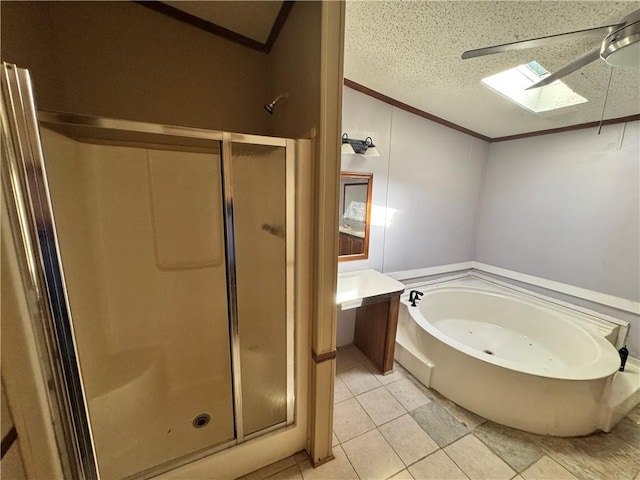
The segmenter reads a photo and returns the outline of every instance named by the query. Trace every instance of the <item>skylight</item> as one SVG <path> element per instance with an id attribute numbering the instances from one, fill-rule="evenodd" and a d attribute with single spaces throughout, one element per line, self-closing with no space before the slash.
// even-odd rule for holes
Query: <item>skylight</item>
<path id="1" fill-rule="evenodd" d="M 482 83 L 498 93 L 533 112 L 538 113 L 545 112 L 587 102 L 585 98 L 574 92 L 562 80 L 557 80 L 549 85 L 527 91 L 525 89 L 549 75 L 548 71 L 536 61 L 527 63 L 482 79 Z"/>

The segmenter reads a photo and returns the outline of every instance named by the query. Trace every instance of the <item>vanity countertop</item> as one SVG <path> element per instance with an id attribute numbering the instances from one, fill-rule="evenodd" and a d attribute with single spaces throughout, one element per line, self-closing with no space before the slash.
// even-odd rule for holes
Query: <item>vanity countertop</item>
<path id="1" fill-rule="evenodd" d="M 362 303 L 362 299 L 366 298 L 403 292 L 405 287 L 402 283 L 383 274 L 374 270 L 364 270 L 355 272 L 342 273 L 338 275 L 336 303 L 342 306 L 342 310 L 359 307 Z"/>
<path id="2" fill-rule="evenodd" d="M 339 232 L 354 236 L 361 238 L 365 238 L 365 233 L 364 229 L 355 229 L 351 227 L 341 225 L 340 227 L 339 225 Z"/>

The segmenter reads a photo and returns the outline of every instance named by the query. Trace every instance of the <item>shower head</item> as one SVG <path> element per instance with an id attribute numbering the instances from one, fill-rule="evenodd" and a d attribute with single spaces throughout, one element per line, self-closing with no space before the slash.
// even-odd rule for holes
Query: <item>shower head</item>
<path id="1" fill-rule="evenodd" d="M 277 96 L 273 101 L 269 103 L 264 105 L 264 109 L 272 116 L 273 112 L 275 104 L 281 100 L 286 100 L 288 97 L 288 93 L 284 93 Z"/>

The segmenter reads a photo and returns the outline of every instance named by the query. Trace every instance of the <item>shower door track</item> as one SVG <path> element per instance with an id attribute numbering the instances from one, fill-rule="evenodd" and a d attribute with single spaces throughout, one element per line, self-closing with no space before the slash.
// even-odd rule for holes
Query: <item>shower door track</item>
<path id="1" fill-rule="evenodd" d="M 225 228 L 231 352 L 232 362 L 235 439 L 175 459 L 135 474 L 127 478 L 148 478 L 202 458 L 250 439 L 294 423 L 295 419 L 294 273 L 295 247 L 295 176 L 294 151 L 295 141 L 288 139 L 229 133 L 196 128 L 164 125 L 75 114 L 41 111 L 37 113 L 28 71 L 4 63 L 2 67 L 2 85 L 3 101 L 2 120 L 3 134 L 12 135 L 18 158 L 10 158 L 3 162 L 3 180 L 11 196 L 10 221 L 17 243 L 25 251 L 21 273 L 25 284 L 42 304 L 40 316 L 44 318 L 45 339 L 39 347 L 49 352 L 49 365 L 41 365 L 45 372 L 53 371 L 54 389 L 56 397 L 52 399 L 57 414 L 63 418 L 63 433 L 57 431 L 58 441 L 65 445 L 71 465 L 65 467 L 81 478 L 100 478 L 77 350 L 59 250 L 38 127 L 40 123 L 105 129 L 180 138 L 202 139 L 220 142 L 224 201 L 223 211 Z M 286 372 L 287 406 L 286 421 L 245 436 L 242 426 L 242 409 L 240 360 L 235 273 L 235 255 L 233 213 L 231 150 L 233 143 L 246 143 L 286 148 L 286 278 Z M 29 185 L 26 176 L 27 165 L 40 169 L 43 173 L 36 185 Z M 47 240 L 38 237 L 37 221 L 49 221 L 51 226 Z M 46 293 L 57 296 L 57 310 Z M 49 278 L 45 272 L 45 265 L 49 266 Z M 50 285 L 52 277 L 57 287 Z M 72 342 L 64 341 L 65 334 Z"/>

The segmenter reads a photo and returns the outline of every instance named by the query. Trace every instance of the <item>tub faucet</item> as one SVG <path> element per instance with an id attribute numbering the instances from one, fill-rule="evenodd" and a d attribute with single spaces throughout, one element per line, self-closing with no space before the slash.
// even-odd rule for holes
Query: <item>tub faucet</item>
<path id="1" fill-rule="evenodd" d="M 424 294 L 425 293 L 416 290 L 412 290 L 410 293 L 409 300 L 411 302 L 411 306 L 416 307 L 416 302 L 420 300 L 420 299 Z"/>

